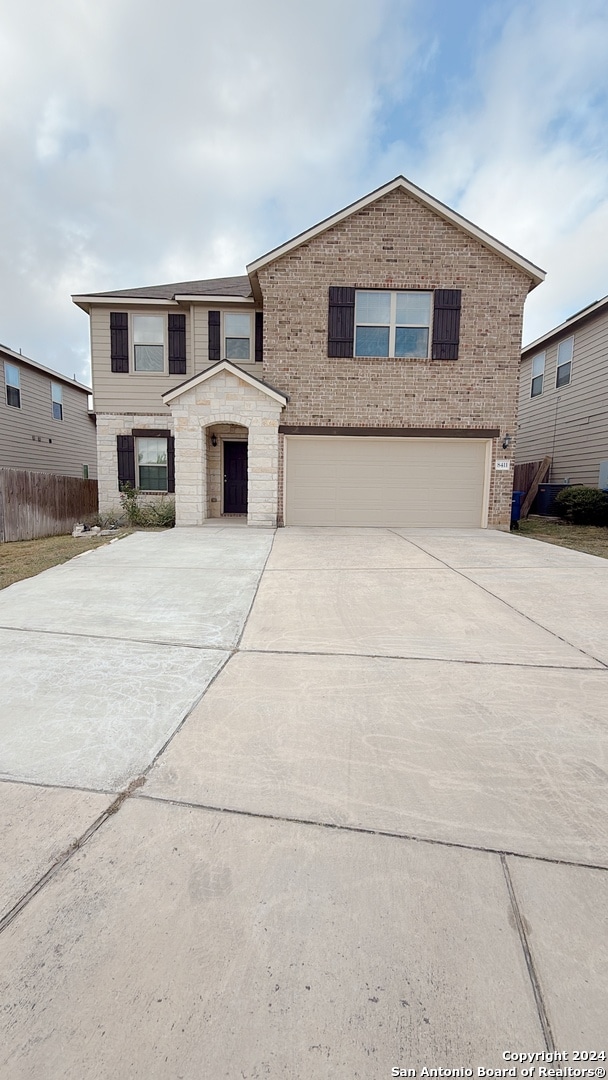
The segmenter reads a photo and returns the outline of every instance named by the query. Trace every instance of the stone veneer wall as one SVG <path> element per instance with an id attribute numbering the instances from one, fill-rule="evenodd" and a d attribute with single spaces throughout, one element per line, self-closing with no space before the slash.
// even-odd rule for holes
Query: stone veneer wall
<path id="1" fill-rule="evenodd" d="M 208 380 L 187 390 L 171 404 L 175 438 L 176 525 L 199 525 L 207 518 L 209 506 L 206 427 L 234 423 L 248 429 L 248 524 L 260 527 L 275 527 L 277 520 L 278 459 L 278 427 L 282 411 L 281 405 L 266 394 L 226 371 L 221 371 Z"/>
<path id="2" fill-rule="evenodd" d="M 134 428 L 160 429 L 173 431 L 173 421 L 167 409 L 161 414 L 96 414 L 99 510 L 101 514 L 120 509 L 120 493 L 118 485 L 117 446 L 116 435 L 130 435 Z M 167 493 L 146 493 L 144 501 L 150 501 Z"/>
<path id="3" fill-rule="evenodd" d="M 283 424 L 321 426 L 498 428 L 502 436 L 494 441 L 489 508 L 489 526 L 508 529 L 513 472 L 495 472 L 495 456 L 512 459 L 514 445 L 504 452 L 501 443 L 506 431 L 515 436 L 519 364 L 524 302 L 531 280 L 522 272 L 402 191 L 393 192 L 258 272 L 264 300 L 264 379 L 291 398 L 280 420 Z M 331 285 L 404 290 L 417 289 L 458 288 L 462 290 L 459 360 L 361 358 L 343 359 L 327 357 L 328 291 Z"/>

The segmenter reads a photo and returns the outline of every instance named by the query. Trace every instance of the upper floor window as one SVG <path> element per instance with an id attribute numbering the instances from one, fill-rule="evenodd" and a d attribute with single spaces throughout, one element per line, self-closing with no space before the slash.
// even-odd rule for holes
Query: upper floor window
<path id="1" fill-rule="evenodd" d="M 133 324 L 134 370 L 146 372 L 164 372 L 165 368 L 164 356 L 165 340 L 165 319 L 161 316 L 149 316 L 133 315 Z"/>
<path id="2" fill-rule="evenodd" d="M 374 291 L 356 291 L 355 310 L 355 356 L 368 357 L 429 357 L 429 341 L 432 312 L 432 293 L 426 292 Z"/>
<path id="3" fill-rule="evenodd" d="M 110 355 L 112 372 L 126 374 L 130 372 L 147 373 L 173 374 L 186 374 L 187 367 L 186 354 L 186 317 L 184 313 L 174 312 L 164 315 L 130 315 L 126 312 L 110 312 Z M 164 362 L 166 352 L 168 363 Z"/>
<path id="4" fill-rule="evenodd" d="M 225 358 L 229 360 L 251 360 L 251 318 L 250 314 L 226 312 L 224 316 L 224 328 Z"/>
<path id="5" fill-rule="evenodd" d="M 11 363 L 5 362 L 4 368 L 5 372 L 6 397 L 7 405 L 17 408 L 21 408 L 20 373 L 19 368 Z"/>
<path id="6" fill-rule="evenodd" d="M 136 442 L 137 450 L 138 482 L 137 486 L 142 490 L 149 491 L 167 491 L 168 487 L 167 458 L 167 438 L 137 438 Z"/>
<path id="7" fill-rule="evenodd" d="M 568 385 L 571 379 L 571 373 L 574 337 L 571 337 L 559 343 L 557 353 L 557 363 L 556 388 Z"/>
<path id="8" fill-rule="evenodd" d="M 539 396 L 542 392 L 543 386 L 545 363 L 545 353 L 543 352 L 538 354 L 533 358 L 532 365 L 531 397 Z"/>
<path id="9" fill-rule="evenodd" d="M 51 382 L 52 411 L 52 415 L 55 420 L 63 420 L 62 386 L 59 384 Z"/>

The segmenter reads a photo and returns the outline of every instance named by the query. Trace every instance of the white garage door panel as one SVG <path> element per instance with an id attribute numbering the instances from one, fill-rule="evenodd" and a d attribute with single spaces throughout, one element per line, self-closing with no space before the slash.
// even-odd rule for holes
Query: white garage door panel
<path id="1" fill-rule="evenodd" d="M 487 441 L 470 439 L 432 439 L 301 437 L 286 438 L 286 496 L 285 523 L 295 525 L 371 525 L 423 527 L 478 527 L 482 524 Z"/>

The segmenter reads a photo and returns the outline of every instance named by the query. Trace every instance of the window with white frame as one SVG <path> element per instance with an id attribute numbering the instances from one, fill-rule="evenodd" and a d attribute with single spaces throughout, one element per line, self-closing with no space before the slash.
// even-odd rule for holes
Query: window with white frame
<path id="1" fill-rule="evenodd" d="M 569 384 L 571 379 L 571 374 L 574 338 L 571 337 L 559 343 L 557 353 L 556 389 Z"/>
<path id="2" fill-rule="evenodd" d="M 251 360 L 251 330 L 252 322 L 250 314 L 226 312 L 224 316 L 224 334 L 225 358 L 231 360 Z"/>
<path id="3" fill-rule="evenodd" d="M 413 291 L 409 292 L 374 290 L 370 291 L 357 291 L 355 306 L 355 356 L 368 357 L 416 357 L 426 358 L 429 354 L 429 341 L 432 312 L 432 292 Z"/>
<path id="4" fill-rule="evenodd" d="M 149 491 L 168 491 L 167 453 L 167 438 L 138 438 L 136 442 L 137 478 L 139 489 Z"/>
<path id="5" fill-rule="evenodd" d="M 19 368 L 15 365 L 5 362 L 4 368 L 5 372 L 6 398 L 7 405 L 17 408 L 21 408 L 20 373 Z"/>
<path id="6" fill-rule="evenodd" d="M 51 383 L 52 411 L 53 419 L 62 421 L 63 419 L 62 385 L 52 382 Z"/>
<path id="7" fill-rule="evenodd" d="M 532 366 L 531 397 L 539 396 L 543 390 L 543 386 L 545 363 L 545 352 L 537 354 L 533 359 Z"/>
<path id="8" fill-rule="evenodd" d="M 165 372 L 165 320 L 163 316 L 133 315 L 133 330 L 134 370 L 141 372 Z"/>

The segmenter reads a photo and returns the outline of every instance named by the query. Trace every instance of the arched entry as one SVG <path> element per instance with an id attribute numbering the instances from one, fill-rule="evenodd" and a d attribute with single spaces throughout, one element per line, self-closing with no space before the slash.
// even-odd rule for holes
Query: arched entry
<path id="1" fill-rule="evenodd" d="M 246 516 L 248 511 L 248 429 L 243 425 L 232 423 L 215 423 L 206 427 L 207 496 L 207 510 L 206 517 L 210 518 Z"/>
<path id="2" fill-rule="evenodd" d="M 221 518 L 224 510 L 224 442 L 247 441 L 247 523 L 252 526 L 275 527 L 277 520 L 278 498 L 278 433 L 280 415 L 287 402 L 286 396 L 224 359 L 162 396 L 173 413 L 175 437 L 176 522 L 178 526 L 200 525 L 209 517 Z"/>

